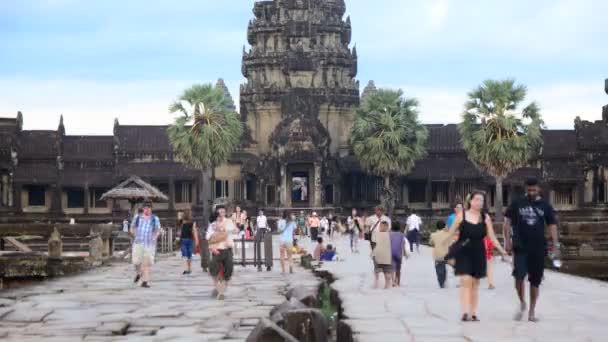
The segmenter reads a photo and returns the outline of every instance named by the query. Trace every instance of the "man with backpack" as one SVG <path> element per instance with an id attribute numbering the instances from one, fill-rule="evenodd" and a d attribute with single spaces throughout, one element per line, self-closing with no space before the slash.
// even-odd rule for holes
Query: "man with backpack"
<path id="1" fill-rule="evenodd" d="M 143 213 L 136 216 L 133 221 L 130 232 L 134 239 L 132 250 L 132 261 L 135 266 L 136 272 L 134 283 L 138 283 L 142 279 L 141 287 L 149 288 L 150 274 L 152 265 L 154 264 L 154 260 L 156 249 L 156 242 L 160 233 L 161 229 L 160 221 L 158 217 L 152 214 L 152 206 L 150 202 L 145 202 L 143 209 Z"/>

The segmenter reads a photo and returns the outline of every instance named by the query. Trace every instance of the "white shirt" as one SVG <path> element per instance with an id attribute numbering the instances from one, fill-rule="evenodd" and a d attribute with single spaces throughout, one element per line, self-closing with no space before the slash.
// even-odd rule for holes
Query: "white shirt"
<path id="1" fill-rule="evenodd" d="M 415 214 L 411 214 L 408 218 L 406 223 L 408 228 L 408 231 L 416 230 L 420 231 L 420 226 L 422 223 L 422 221 L 420 217 Z"/>
<path id="2" fill-rule="evenodd" d="M 233 234 L 236 230 L 235 224 L 231 219 L 225 218 L 224 223 L 224 227 L 227 234 L 226 240 L 217 243 L 209 247 L 213 247 L 219 249 L 223 249 L 232 248 L 234 244 L 233 239 Z M 215 232 L 219 230 L 218 223 L 217 221 L 209 225 L 206 234 L 206 239 L 209 240 Z"/>
<path id="3" fill-rule="evenodd" d="M 373 229 L 375 231 L 379 230 L 381 222 L 385 221 L 386 223 L 387 221 L 389 228 L 389 232 L 392 225 L 390 218 L 384 215 L 382 215 L 379 219 L 377 215 L 373 215 L 368 217 L 367 217 L 365 221 L 366 231 L 369 230 Z"/>
<path id="4" fill-rule="evenodd" d="M 322 218 L 320 222 L 320 223 L 321 228 L 323 228 L 327 229 L 329 226 L 329 222 L 327 218 Z"/>
<path id="5" fill-rule="evenodd" d="M 256 225 L 258 229 L 261 228 L 267 228 L 267 220 L 266 216 L 262 215 L 258 216 L 257 215 L 256 221 Z"/>

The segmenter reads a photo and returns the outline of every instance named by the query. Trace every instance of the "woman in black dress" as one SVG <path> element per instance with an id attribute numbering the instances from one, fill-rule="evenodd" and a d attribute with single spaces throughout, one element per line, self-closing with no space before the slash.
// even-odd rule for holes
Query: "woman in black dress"
<path id="1" fill-rule="evenodd" d="M 455 255 L 455 273 L 460 279 L 460 298 L 462 313 L 462 321 L 479 321 L 477 314 L 480 279 L 486 277 L 486 254 L 485 245 L 483 239 L 487 236 L 502 255 L 506 255 L 506 253 L 497 240 L 494 231 L 491 217 L 484 211 L 485 194 L 480 191 L 475 191 L 470 196 L 467 202 L 467 210 L 461 211 L 457 216 L 450 228 L 450 233 L 458 233 L 459 237 L 457 242 L 461 247 Z"/>

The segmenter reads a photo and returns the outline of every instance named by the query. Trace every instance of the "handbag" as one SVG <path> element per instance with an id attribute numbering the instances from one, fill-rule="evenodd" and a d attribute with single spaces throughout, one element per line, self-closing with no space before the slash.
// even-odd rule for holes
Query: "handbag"
<path id="1" fill-rule="evenodd" d="M 365 233 L 364 234 L 364 239 L 368 241 L 371 241 L 371 236 L 373 232 L 380 222 L 380 219 L 378 219 L 378 220 L 372 227 L 369 232 Z"/>

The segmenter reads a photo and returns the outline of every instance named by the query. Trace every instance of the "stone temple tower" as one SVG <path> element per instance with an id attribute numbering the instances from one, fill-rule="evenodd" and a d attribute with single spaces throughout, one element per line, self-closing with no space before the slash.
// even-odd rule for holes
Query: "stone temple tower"
<path id="1" fill-rule="evenodd" d="M 242 73 L 247 80 L 240 88 L 240 112 L 247 126 L 248 140 L 244 150 L 264 160 L 268 171 L 258 175 L 265 184 L 276 184 L 278 192 L 277 202 L 282 206 L 318 207 L 333 200 L 337 186 L 337 166 L 341 157 L 346 157 L 349 151 L 349 133 L 352 126 L 354 109 L 359 103 L 359 84 L 355 77 L 357 73 L 357 48 L 350 48 L 351 38 L 351 27 L 350 18 L 345 18 L 345 0 L 276 0 L 255 2 L 253 11 L 254 17 L 249 23 L 247 34 L 250 49 L 243 49 Z M 274 175 L 272 169 L 280 170 L 280 174 Z"/>

